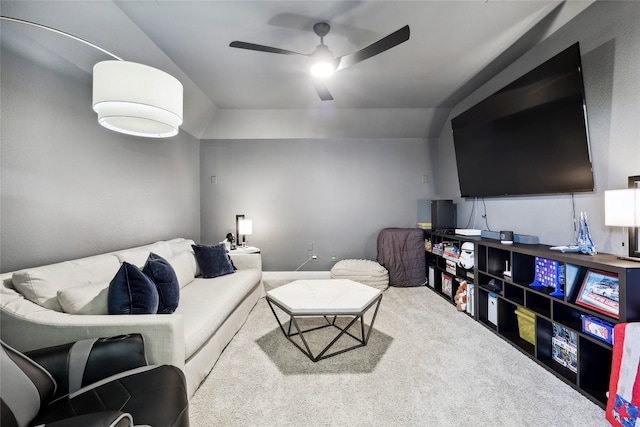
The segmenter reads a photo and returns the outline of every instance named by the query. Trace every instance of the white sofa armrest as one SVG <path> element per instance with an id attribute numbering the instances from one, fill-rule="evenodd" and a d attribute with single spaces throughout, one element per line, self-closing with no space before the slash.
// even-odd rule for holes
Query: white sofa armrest
<path id="1" fill-rule="evenodd" d="M 0 320 L 3 330 L 3 340 L 13 347 L 21 351 L 28 351 L 40 348 L 62 344 L 88 338 L 107 337 L 130 333 L 141 333 L 144 339 L 146 356 L 149 364 L 172 364 L 184 370 L 185 356 L 184 328 L 182 314 L 128 315 L 73 315 L 44 308 L 27 300 L 14 291 L 2 287 L 2 306 L 0 312 Z"/>

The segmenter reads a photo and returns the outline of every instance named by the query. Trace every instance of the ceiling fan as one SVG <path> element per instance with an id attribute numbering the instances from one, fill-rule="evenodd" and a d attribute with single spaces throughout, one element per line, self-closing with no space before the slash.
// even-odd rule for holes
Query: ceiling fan
<path id="1" fill-rule="evenodd" d="M 366 47 L 355 52 L 338 57 L 335 57 L 324 43 L 324 38 L 330 31 L 330 25 L 324 21 L 314 24 L 313 29 L 316 35 L 320 37 L 320 43 L 311 54 L 305 54 L 278 48 L 240 41 L 234 41 L 230 43 L 230 47 L 238 48 L 271 53 L 290 55 L 299 55 L 309 57 L 312 61 L 311 72 L 314 77 L 314 85 L 319 96 L 322 101 L 334 100 L 327 87 L 324 79 L 337 71 L 341 70 L 379 54 L 408 40 L 410 35 L 410 30 L 408 25 L 373 43 Z"/>

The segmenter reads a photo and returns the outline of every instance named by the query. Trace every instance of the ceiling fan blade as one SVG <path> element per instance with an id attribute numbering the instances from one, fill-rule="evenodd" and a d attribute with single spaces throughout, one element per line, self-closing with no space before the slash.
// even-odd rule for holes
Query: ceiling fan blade
<path id="1" fill-rule="evenodd" d="M 408 24 L 400 29 L 391 34 L 356 52 L 351 53 L 338 58 L 339 62 L 338 66 L 336 70 L 340 70 L 372 57 L 400 44 L 408 40 L 410 35 L 410 30 Z"/>
<path id="2" fill-rule="evenodd" d="M 334 99 L 328 89 L 324 81 L 322 80 L 314 79 L 314 85 L 317 92 L 319 96 L 322 101 L 329 101 Z"/>
<path id="3" fill-rule="evenodd" d="M 271 53 L 293 55 L 298 55 L 307 56 L 309 55 L 283 49 L 267 46 L 252 43 L 237 41 L 232 41 L 229 46 L 231 47 L 251 50 L 264 52 Z"/>

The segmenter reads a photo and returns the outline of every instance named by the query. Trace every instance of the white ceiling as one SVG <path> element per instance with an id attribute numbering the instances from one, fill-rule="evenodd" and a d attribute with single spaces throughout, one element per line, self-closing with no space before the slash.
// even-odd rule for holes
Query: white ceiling
<path id="1" fill-rule="evenodd" d="M 8 1 L 2 0 L 0 14 L 37 22 L 65 31 L 92 42 L 125 59 L 158 67 L 176 76 L 185 86 L 185 127 L 201 127 L 219 110 L 400 109 L 436 109 L 449 108 L 587 7 L 592 1 L 280 1 L 70 1 L 64 2 Z M 237 40 L 272 46 L 302 53 L 311 53 L 320 40 L 312 31 L 313 23 L 327 21 L 332 27 L 324 41 L 337 57 L 356 51 L 408 24 L 411 30 L 410 40 L 379 55 L 336 73 L 327 83 L 335 101 L 320 101 L 313 87 L 305 57 L 281 55 L 230 48 L 228 43 Z M 76 52 L 67 54 L 70 60 L 90 72 L 97 53 L 87 54 L 86 66 Z M 13 27 L 3 21 L 2 39 Z M 59 35 L 46 34 L 50 44 Z M 57 47 L 59 51 L 79 48 Z"/>

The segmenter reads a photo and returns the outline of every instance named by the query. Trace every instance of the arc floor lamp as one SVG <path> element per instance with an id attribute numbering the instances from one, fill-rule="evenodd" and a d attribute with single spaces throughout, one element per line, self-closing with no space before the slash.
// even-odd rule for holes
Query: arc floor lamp
<path id="1" fill-rule="evenodd" d="M 113 131 L 143 137 L 164 138 L 176 135 L 183 120 L 183 86 L 176 78 L 165 72 L 149 66 L 127 61 L 98 46 L 81 38 L 57 29 L 29 21 L 0 15 L 2 20 L 35 27 L 61 35 L 85 44 L 111 56 L 114 60 L 102 61 L 93 66 L 93 93 L 92 106 L 98 117 L 99 124 Z"/>

